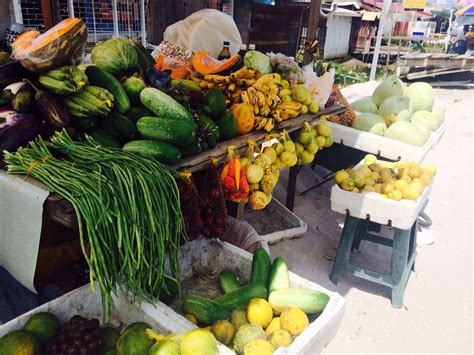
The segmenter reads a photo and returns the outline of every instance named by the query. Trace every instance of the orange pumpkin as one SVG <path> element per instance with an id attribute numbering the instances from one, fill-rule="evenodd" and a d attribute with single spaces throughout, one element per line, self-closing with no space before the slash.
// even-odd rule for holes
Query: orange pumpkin
<path id="1" fill-rule="evenodd" d="M 36 72 L 43 72 L 73 62 L 79 62 L 82 57 L 83 47 L 87 39 L 87 29 L 85 24 L 80 18 L 69 18 L 62 21 L 41 35 L 36 31 L 30 31 L 25 33 L 18 37 L 12 45 L 13 52 L 13 56 L 18 59 L 22 66 L 31 71 Z"/>
<path id="2" fill-rule="evenodd" d="M 192 62 L 194 70 L 203 75 L 206 75 L 219 73 L 229 69 L 240 60 L 240 55 L 236 54 L 231 57 L 231 58 L 221 61 L 214 58 L 206 51 L 200 51 L 193 56 Z"/>
<path id="3" fill-rule="evenodd" d="M 235 120 L 237 124 L 237 134 L 240 135 L 245 134 L 251 132 L 254 126 L 255 120 L 254 111 L 252 105 L 244 103 L 234 104 L 232 107 L 232 112 Z"/>
<path id="4" fill-rule="evenodd" d="M 171 75 L 170 75 L 172 79 L 178 79 L 187 78 L 189 75 L 188 64 L 190 63 L 186 63 L 179 61 L 175 60 L 171 60 L 167 61 L 163 55 L 159 55 L 159 56 L 155 58 L 156 62 L 154 68 L 160 71 L 167 70 L 171 70 Z"/>

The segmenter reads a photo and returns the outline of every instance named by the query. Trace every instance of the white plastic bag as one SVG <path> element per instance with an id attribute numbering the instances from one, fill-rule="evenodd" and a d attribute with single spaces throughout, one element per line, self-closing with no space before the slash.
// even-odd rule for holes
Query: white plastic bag
<path id="1" fill-rule="evenodd" d="M 304 86 L 308 89 L 314 101 L 316 101 L 319 107 L 324 107 L 332 91 L 332 87 L 335 79 L 335 71 L 333 67 L 321 77 L 318 77 L 316 73 L 314 73 L 312 64 L 309 64 L 303 67 L 303 71 L 305 80 Z"/>
<path id="2" fill-rule="evenodd" d="M 223 41 L 230 41 L 230 54 L 234 54 L 238 52 L 242 41 L 239 31 L 232 17 L 217 10 L 211 9 L 206 9 L 195 12 L 186 18 L 167 27 L 164 34 L 164 40 L 168 41 L 177 45 L 188 49 L 194 52 L 203 51 L 208 51 L 214 57 L 218 56 L 223 46 Z"/>

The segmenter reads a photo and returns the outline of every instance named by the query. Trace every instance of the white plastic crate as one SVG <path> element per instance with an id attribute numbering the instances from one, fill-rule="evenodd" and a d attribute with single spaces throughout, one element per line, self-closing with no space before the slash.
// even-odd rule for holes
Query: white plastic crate
<path id="1" fill-rule="evenodd" d="M 198 239 L 183 247 L 181 255 L 181 265 L 184 285 L 190 279 L 195 272 L 207 272 L 218 273 L 225 269 L 233 270 L 243 283 L 248 281 L 250 275 L 252 254 L 229 244 L 216 240 Z M 345 300 L 341 296 L 290 272 L 290 283 L 291 287 L 309 288 L 327 293 L 330 297 L 330 301 L 321 315 L 308 326 L 301 335 L 296 338 L 290 347 L 278 349 L 275 353 L 279 355 L 294 354 L 318 354 L 335 336 L 340 326 L 344 314 Z M 146 322 L 159 332 L 165 334 L 176 332 L 186 332 L 196 327 L 185 318 L 166 305 L 158 301 L 155 306 L 144 302 L 140 307 L 134 306 L 130 307 L 129 300 L 123 294 L 115 299 L 117 308 L 113 311 L 111 324 L 119 327 L 131 322 L 142 321 Z M 63 323 L 75 314 L 90 318 L 96 318 L 102 321 L 102 308 L 100 298 L 100 292 L 92 293 L 91 288 L 87 285 L 43 305 L 5 324 L 0 327 L 0 337 L 16 329 L 20 329 L 31 315 L 38 312 L 51 312 L 57 315 Z M 235 354 L 232 350 L 219 343 L 219 354 Z"/>
<path id="2" fill-rule="evenodd" d="M 336 184 L 332 186 L 330 199 L 332 210 L 343 214 L 349 213 L 350 216 L 362 219 L 370 218 L 370 221 L 385 225 L 390 224 L 394 227 L 405 230 L 410 229 L 420 213 L 425 207 L 434 182 L 434 176 L 432 181 L 424 190 L 422 195 L 415 201 L 404 199 L 397 201 L 385 198 L 378 193 L 372 192 L 365 192 L 357 193 L 344 190 Z M 353 168 L 358 169 L 363 163 L 363 160 Z"/>
<path id="3" fill-rule="evenodd" d="M 291 239 L 306 233 L 307 229 L 307 225 L 304 221 L 275 198 L 273 198 L 269 205 L 264 210 L 252 210 L 249 208 L 246 209 L 244 215 L 244 219 L 254 228 L 261 238 L 262 238 L 270 244 L 274 244 L 285 239 Z"/>

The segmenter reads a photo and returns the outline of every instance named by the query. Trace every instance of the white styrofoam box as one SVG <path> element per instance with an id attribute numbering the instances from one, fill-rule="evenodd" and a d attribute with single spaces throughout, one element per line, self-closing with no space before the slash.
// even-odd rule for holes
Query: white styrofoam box
<path id="1" fill-rule="evenodd" d="M 307 229 L 307 224 L 299 217 L 287 208 L 281 202 L 274 198 L 265 209 L 256 211 L 249 209 L 245 209 L 244 219 L 254 228 L 261 238 L 262 238 L 270 244 L 274 244 L 285 239 L 291 239 L 306 233 Z"/>
<path id="2" fill-rule="evenodd" d="M 422 195 L 415 201 L 404 199 L 397 201 L 385 198 L 381 194 L 374 192 L 363 192 L 359 193 L 347 191 L 334 184 L 331 189 L 331 210 L 344 214 L 348 212 L 350 216 L 362 219 L 369 217 L 370 221 L 385 225 L 391 224 L 394 227 L 405 230 L 410 229 L 420 213 L 425 207 L 434 182 L 434 176 L 432 181 L 424 190 Z M 363 163 L 363 160 L 353 168 L 358 169 Z"/>
<path id="3" fill-rule="evenodd" d="M 381 156 L 381 157 L 392 160 L 405 160 L 418 162 L 418 163 L 422 161 L 428 152 L 432 145 L 433 139 L 433 133 L 423 147 L 416 146 L 401 142 L 381 136 L 359 130 L 328 121 L 327 124 L 332 128 L 333 140 L 334 142 L 366 152 Z"/>
<path id="4" fill-rule="evenodd" d="M 227 243 L 216 240 L 203 239 L 199 239 L 190 243 L 189 246 L 182 249 L 182 261 L 181 265 L 183 274 L 183 282 L 192 277 L 193 273 L 200 270 L 210 270 L 217 275 L 225 269 L 232 270 L 239 278 L 244 283 L 249 281 L 251 269 L 252 254 L 246 251 Z M 337 293 L 330 291 L 291 272 L 290 273 L 290 287 L 295 288 L 308 288 L 323 292 L 330 296 L 330 300 L 325 309 L 293 342 L 288 348 L 279 348 L 274 354 L 282 355 L 297 354 L 305 354 L 312 355 L 321 353 L 322 349 L 334 338 L 340 326 L 344 314 L 345 304 L 344 298 Z M 183 321 L 192 326 L 192 324 L 183 317 Z"/>
<path id="5" fill-rule="evenodd" d="M 431 148 L 432 149 L 438 144 L 446 129 L 447 121 L 446 116 L 444 120 L 442 123 L 435 132 L 431 132 L 432 139 L 432 143 Z"/>
<path id="6" fill-rule="evenodd" d="M 225 269 L 233 270 L 242 282 L 248 282 L 251 270 L 252 254 L 223 241 L 201 238 L 181 247 L 181 264 L 183 285 L 190 280 L 195 272 L 207 273 L 211 272 L 216 275 Z M 297 354 L 305 354 L 312 355 L 320 353 L 325 346 L 334 338 L 340 326 L 344 314 L 345 304 L 344 298 L 337 293 L 328 290 L 295 274 L 290 272 L 290 287 L 295 288 L 308 288 L 324 292 L 330 296 L 330 300 L 325 309 L 294 341 L 290 347 L 278 349 L 274 354 L 282 355 Z M 116 306 L 108 323 L 118 327 L 124 326 L 132 322 L 143 321 L 151 325 L 154 329 L 163 334 L 186 332 L 197 327 L 168 306 L 158 301 L 155 306 L 143 301 L 140 307 L 131 304 L 128 298 L 122 294 L 114 298 Z M 95 318 L 102 320 L 102 309 L 100 291 L 92 292 L 90 286 L 86 285 L 30 311 L 5 324 L 0 327 L 0 337 L 14 330 L 21 328 L 31 315 L 38 312 L 51 312 L 58 316 L 61 322 L 65 322 L 76 314 L 89 318 Z M 227 347 L 219 343 L 219 354 L 235 354 Z"/>
<path id="7" fill-rule="evenodd" d="M 74 315 L 80 315 L 87 318 L 96 318 L 102 322 L 103 316 L 103 311 L 101 301 L 101 294 L 98 287 L 94 293 L 89 285 L 85 285 L 49 302 L 46 303 L 0 326 L 0 337 L 16 329 L 21 329 L 27 320 L 34 314 L 40 312 L 50 312 L 56 315 L 62 324 L 67 321 Z M 114 296 L 115 307 L 112 312 L 111 316 L 107 323 L 119 328 L 123 327 L 130 323 L 140 321 L 146 322 L 159 332 L 166 334 L 181 329 L 180 319 L 176 317 L 176 313 L 164 304 L 160 303 L 154 306 L 144 302 L 140 308 L 135 305 L 131 305 L 130 300 L 122 294 L 117 297 Z"/>

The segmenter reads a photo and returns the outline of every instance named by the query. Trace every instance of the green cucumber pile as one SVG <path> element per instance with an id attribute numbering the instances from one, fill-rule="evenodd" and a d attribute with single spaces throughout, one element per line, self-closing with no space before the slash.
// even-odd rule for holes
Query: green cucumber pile
<path id="1" fill-rule="evenodd" d="M 144 300 L 154 303 L 162 291 L 166 294 L 165 277 L 180 280 L 180 272 L 178 255 L 180 240 L 185 239 L 184 223 L 180 208 L 179 194 L 174 178 L 174 171 L 159 162 L 148 159 L 139 154 L 118 149 L 101 147 L 90 137 L 84 142 L 74 141 L 63 131 L 54 135 L 49 143 L 38 137 L 25 148 L 21 148 L 15 153 L 5 152 L 5 160 L 9 174 L 25 174 L 38 180 L 68 200 L 74 208 L 78 222 L 82 250 L 89 266 L 91 282 L 97 281 L 101 289 L 104 312 L 107 316 L 113 305 L 112 295 L 119 290 L 128 291 L 134 301 L 139 303 Z M 165 261 L 168 257 L 171 271 L 170 275 L 165 275 Z M 179 281 L 177 293 L 180 294 Z"/>

